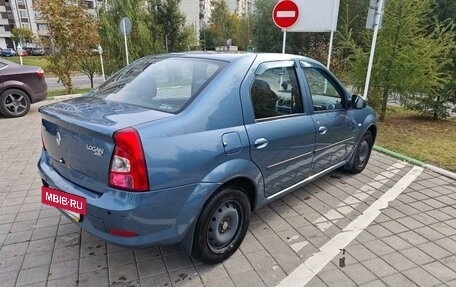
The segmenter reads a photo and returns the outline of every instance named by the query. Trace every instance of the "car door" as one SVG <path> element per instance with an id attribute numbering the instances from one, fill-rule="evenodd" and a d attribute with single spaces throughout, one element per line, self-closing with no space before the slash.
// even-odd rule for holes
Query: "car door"
<path id="1" fill-rule="evenodd" d="M 260 169 L 264 178 L 265 190 L 265 196 L 271 196 L 305 179 L 310 171 L 315 141 L 314 125 L 311 117 L 304 112 L 302 97 L 297 78 L 294 61 L 280 61 L 278 62 L 269 62 L 259 65 L 250 84 L 249 95 L 251 106 L 250 114 L 253 110 L 254 118 L 253 123 L 245 124 L 250 143 L 251 159 Z"/>
<path id="2" fill-rule="evenodd" d="M 354 146 L 358 128 L 355 120 L 348 109 L 348 102 L 343 88 L 330 74 L 326 69 L 302 61 L 301 64 L 307 83 L 308 91 L 311 97 L 313 112 L 312 118 L 314 122 L 316 131 L 316 141 L 313 161 L 312 164 L 312 172 L 315 174 L 339 164 L 345 160 L 349 155 Z"/>

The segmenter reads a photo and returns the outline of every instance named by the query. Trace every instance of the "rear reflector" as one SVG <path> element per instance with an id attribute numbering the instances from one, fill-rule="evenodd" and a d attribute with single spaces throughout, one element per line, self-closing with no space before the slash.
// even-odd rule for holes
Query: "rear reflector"
<path id="1" fill-rule="evenodd" d="M 149 190 L 148 174 L 143 150 L 141 140 L 137 131 L 133 128 L 127 128 L 114 133 L 114 140 L 115 146 L 111 161 L 109 176 L 109 185 L 116 188 L 133 191 L 145 191 Z"/>
<path id="2" fill-rule="evenodd" d="M 137 234 L 135 232 L 131 231 L 118 229 L 114 229 L 110 228 L 109 231 L 110 234 L 118 236 L 129 237 L 137 236 Z"/>

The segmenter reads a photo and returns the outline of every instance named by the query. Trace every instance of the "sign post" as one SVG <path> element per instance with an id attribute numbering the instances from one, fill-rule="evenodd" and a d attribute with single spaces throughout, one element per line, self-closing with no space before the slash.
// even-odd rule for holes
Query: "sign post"
<path id="1" fill-rule="evenodd" d="M 127 40 L 127 35 L 129 35 L 131 31 L 132 25 L 130 20 L 128 17 L 124 17 L 120 20 L 119 27 L 119 28 L 121 32 L 124 36 L 125 51 L 126 55 L 126 60 L 128 66 L 129 63 L 128 47 Z"/>
<path id="2" fill-rule="evenodd" d="M 102 53 L 103 55 L 103 50 L 101 46 L 102 45 L 98 45 L 98 48 L 97 48 L 100 58 L 100 62 L 101 66 L 102 74 L 103 81 L 105 81 L 105 76 L 104 67 L 103 58 Z"/>
<path id="3" fill-rule="evenodd" d="M 299 11 L 298 7 L 296 3 L 290 0 L 282 0 L 276 4 L 273 10 L 272 17 L 274 22 L 276 26 L 282 29 L 283 33 L 283 38 L 282 53 L 285 53 L 286 38 L 286 34 L 287 28 L 291 27 L 295 24 L 298 19 L 299 15 Z"/>
<path id="4" fill-rule="evenodd" d="M 327 69 L 330 69 L 331 60 L 333 44 L 334 35 L 334 31 L 336 30 L 335 26 L 338 26 L 334 24 L 337 23 L 338 11 L 338 6 L 336 10 L 336 8 L 334 8 L 331 24 L 330 41 L 329 46 L 327 62 Z"/>
<path id="5" fill-rule="evenodd" d="M 20 43 L 19 43 L 17 47 L 17 53 L 19 54 L 20 60 L 20 65 L 23 65 L 23 58 L 22 60 L 23 49 Z"/>
<path id="6" fill-rule="evenodd" d="M 364 99 L 367 99 L 368 95 L 368 91 L 373 62 L 374 55 L 375 53 L 375 49 L 380 22 L 381 16 L 383 12 L 383 8 L 384 0 L 377 0 L 378 5 L 377 8 L 375 15 L 374 22 L 374 32 L 372 41 L 370 54 L 366 79 L 363 95 Z"/>

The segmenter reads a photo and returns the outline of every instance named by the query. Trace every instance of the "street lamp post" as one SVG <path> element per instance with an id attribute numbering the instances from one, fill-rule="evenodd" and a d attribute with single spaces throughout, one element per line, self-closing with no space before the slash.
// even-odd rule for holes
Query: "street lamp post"
<path id="1" fill-rule="evenodd" d="M 98 54 L 99 52 L 101 66 L 102 74 L 103 81 L 105 81 L 105 76 L 104 67 L 103 58 L 102 53 L 103 55 L 103 50 L 101 46 L 102 45 L 98 45 Z"/>
<path id="2" fill-rule="evenodd" d="M 23 49 L 20 43 L 17 45 L 17 52 L 19 55 L 20 60 L 20 64 L 23 65 L 23 61 L 22 57 Z"/>

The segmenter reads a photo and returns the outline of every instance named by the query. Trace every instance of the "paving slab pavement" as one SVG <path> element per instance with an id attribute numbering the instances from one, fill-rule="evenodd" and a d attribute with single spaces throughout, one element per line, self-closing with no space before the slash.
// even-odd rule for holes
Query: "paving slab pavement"
<path id="1" fill-rule="evenodd" d="M 346 231 L 347 226 L 363 216 L 371 206 L 399 184 L 415 166 L 373 151 L 370 162 L 363 173 L 356 175 L 334 172 L 256 211 L 252 216 L 249 232 L 239 250 L 222 264 L 208 266 L 185 254 L 176 246 L 156 247 L 134 250 L 107 243 L 85 232 L 54 208 L 40 204 L 41 181 L 36 166 L 41 150 L 39 105 L 34 105 L 25 117 L 14 119 L 0 118 L 0 286 L 235 286 L 274 286 L 285 283 L 290 276 L 324 247 Z M 381 209 L 379 215 L 346 244 L 332 245 L 341 249 L 333 258 L 325 257 L 327 262 L 321 269 L 313 272 L 306 286 L 456 286 L 456 181 L 424 169 L 412 182 L 406 185 L 388 205 Z M 304 286 L 298 281 L 289 286 Z"/>

